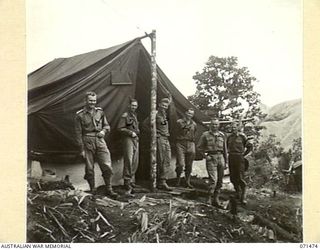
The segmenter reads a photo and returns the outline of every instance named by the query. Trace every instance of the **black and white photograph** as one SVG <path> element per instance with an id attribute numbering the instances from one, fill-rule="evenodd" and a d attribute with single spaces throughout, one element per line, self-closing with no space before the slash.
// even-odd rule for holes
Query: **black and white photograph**
<path id="1" fill-rule="evenodd" d="M 303 158 L 302 151 L 303 21 L 301 0 L 225 0 L 136 0 L 27 0 L 26 5 L 27 98 L 27 127 L 26 242 L 32 243 L 303 243 Z"/>

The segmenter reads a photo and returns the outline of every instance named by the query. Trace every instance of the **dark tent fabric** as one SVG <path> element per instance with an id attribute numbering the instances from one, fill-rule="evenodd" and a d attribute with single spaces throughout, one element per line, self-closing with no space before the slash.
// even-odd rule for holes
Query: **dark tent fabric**
<path id="1" fill-rule="evenodd" d="M 74 131 L 74 114 L 84 106 L 84 94 L 88 91 L 95 91 L 98 95 L 98 101 L 97 105 L 103 108 L 111 127 L 111 132 L 106 139 L 114 160 L 121 155 L 121 144 L 119 135 L 115 129 L 122 113 L 126 111 L 129 99 L 134 98 L 139 101 L 138 118 L 141 122 L 150 114 L 151 57 L 138 38 L 125 43 L 107 49 L 99 50 L 67 58 L 60 58 L 52 61 L 28 75 L 28 152 L 67 154 L 76 154 L 76 145 Z M 174 141 L 175 122 L 187 108 L 194 107 L 177 89 L 158 66 L 158 79 L 157 100 L 164 98 L 169 91 L 174 101 L 169 110 L 172 133 L 171 141 Z M 199 125 L 197 137 L 206 129 L 201 123 L 209 118 L 196 109 L 194 119 Z M 143 134 L 145 138 L 149 137 Z"/>

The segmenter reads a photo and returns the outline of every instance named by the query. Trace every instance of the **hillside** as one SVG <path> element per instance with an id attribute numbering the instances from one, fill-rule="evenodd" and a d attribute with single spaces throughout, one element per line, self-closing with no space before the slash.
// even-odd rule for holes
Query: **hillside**
<path id="1" fill-rule="evenodd" d="M 297 99 L 295 100 L 287 101 L 276 105 L 270 108 L 266 108 L 267 117 L 265 119 L 261 124 L 267 128 L 262 132 L 264 138 L 268 137 L 269 134 L 275 134 L 281 142 L 282 146 L 286 149 L 290 148 L 293 140 L 302 136 L 302 130 L 301 107 L 301 99 Z"/>

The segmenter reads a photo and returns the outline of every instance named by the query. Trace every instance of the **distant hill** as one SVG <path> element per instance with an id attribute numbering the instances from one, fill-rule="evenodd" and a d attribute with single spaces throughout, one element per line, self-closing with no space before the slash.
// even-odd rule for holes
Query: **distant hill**
<path id="1" fill-rule="evenodd" d="M 267 127 L 262 133 L 263 138 L 267 138 L 269 134 L 275 134 L 280 141 L 282 145 L 286 150 L 290 148 L 293 140 L 302 136 L 302 127 L 301 110 L 302 108 L 301 103 L 301 99 L 295 99 L 297 100 L 286 101 L 269 108 L 264 105 L 263 108 L 264 111 L 267 115 L 261 125 Z"/>

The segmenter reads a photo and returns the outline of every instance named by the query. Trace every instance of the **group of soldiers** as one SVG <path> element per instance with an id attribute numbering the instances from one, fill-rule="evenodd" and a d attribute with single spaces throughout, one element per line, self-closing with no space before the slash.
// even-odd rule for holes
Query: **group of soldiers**
<path id="1" fill-rule="evenodd" d="M 209 180 L 209 185 L 208 192 L 209 202 L 216 206 L 221 207 L 219 199 L 219 195 L 221 188 L 225 169 L 229 167 L 230 176 L 230 180 L 234 187 L 237 199 L 244 204 L 246 203 L 246 183 L 244 179 L 245 167 L 245 157 L 252 149 L 252 145 L 247 138 L 241 131 L 240 123 L 233 121 L 231 134 L 227 136 L 219 130 L 220 125 L 219 120 L 215 118 L 211 119 L 210 123 L 209 130 L 202 134 L 196 146 L 195 135 L 197 126 L 193 119 L 195 111 L 191 108 L 185 111 L 183 119 L 177 120 L 176 148 L 176 167 L 177 181 L 176 186 L 181 186 L 181 174 L 185 171 L 185 183 L 188 188 L 193 188 L 191 181 L 192 166 L 194 161 L 197 148 L 205 159 Z M 119 195 L 112 190 L 111 180 L 113 172 L 111 162 L 110 152 L 104 139 L 105 135 L 111 130 L 102 108 L 96 106 L 97 100 L 97 95 L 93 92 L 86 92 L 85 107 L 77 112 L 75 118 L 75 124 L 76 140 L 79 147 L 80 154 L 85 160 L 85 178 L 89 184 L 91 192 L 96 193 L 94 173 L 94 164 L 95 160 L 99 164 L 106 187 L 106 195 L 116 199 Z M 132 195 L 135 187 L 135 174 L 138 168 L 139 156 L 139 139 L 140 133 L 137 115 L 138 101 L 131 98 L 127 112 L 123 113 L 116 129 L 121 133 L 122 139 L 124 164 L 123 171 L 124 186 L 128 195 Z M 156 115 L 157 157 L 157 188 L 168 191 L 173 189 L 167 185 L 168 174 L 170 169 L 171 154 L 169 126 L 167 111 L 172 98 L 163 98 L 159 103 Z M 149 127 L 150 117 L 143 122 L 144 126 Z"/>

